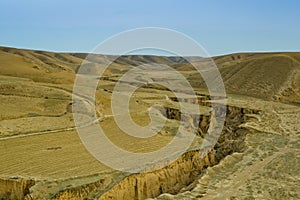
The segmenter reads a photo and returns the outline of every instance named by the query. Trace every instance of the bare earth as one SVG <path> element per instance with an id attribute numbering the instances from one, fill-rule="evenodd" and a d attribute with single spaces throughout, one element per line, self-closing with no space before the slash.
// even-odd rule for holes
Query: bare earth
<path id="1" fill-rule="evenodd" d="M 199 103 L 203 122 L 191 147 L 184 155 L 164 168 L 150 173 L 130 174 L 114 170 L 95 159 L 85 148 L 80 139 L 73 120 L 72 107 L 72 94 L 74 78 L 78 68 L 85 58 L 86 54 L 58 53 L 0 47 L 0 199 L 144 199 L 148 198 L 159 199 L 300 199 L 300 151 L 300 53 L 247 53 L 228 55 L 213 58 L 219 69 L 226 87 L 228 109 L 232 110 L 227 119 L 223 138 L 212 152 L 206 152 L 203 159 L 195 155 L 204 150 L 199 148 L 207 127 L 207 120 L 211 110 L 206 88 L 202 78 L 185 60 L 178 58 L 150 56 L 124 56 L 117 59 L 104 73 L 105 77 L 99 81 L 96 94 L 96 105 L 97 121 L 82 121 L 79 127 L 85 127 L 94 124 L 100 124 L 107 136 L 114 144 L 130 152 L 141 153 L 154 151 L 163 147 L 171 141 L 180 123 L 178 117 L 178 105 L 173 93 L 158 85 L 151 85 L 138 89 L 130 101 L 130 115 L 137 124 L 144 126 L 149 123 L 148 108 L 157 103 L 170 111 L 158 116 L 167 120 L 165 126 L 156 136 L 144 139 L 128 136 L 116 124 L 110 107 L 111 95 L 117 80 L 128 70 L 142 64 L 151 63 L 165 64 L 179 71 L 188 79 L 200 98 L 205 98 Z M 95 54 L 87 63 L 102 65 L 113 57 Z M 202 64 L 206 61 L 194 57 L 193 65 Z M 163 72 L 157 72 L 163 77 Z"/>

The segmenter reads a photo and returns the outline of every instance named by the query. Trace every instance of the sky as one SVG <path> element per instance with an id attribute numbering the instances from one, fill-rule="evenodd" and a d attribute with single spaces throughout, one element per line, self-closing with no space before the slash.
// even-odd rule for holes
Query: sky
<path id="1" fill-rule="evenodd" d="M 210 55 L 219 55 L 238 52 L 293 51 L 300 51 L 300 0 L 150 0 L 25 0 L 0 0 L 0 46 L 45 50 L 63 52 L 91 52 L 96 45 L 111 36 L 130 29 L 145 27 L 159 27 L 172 29 L 186 34 L 203 46 Z"/>

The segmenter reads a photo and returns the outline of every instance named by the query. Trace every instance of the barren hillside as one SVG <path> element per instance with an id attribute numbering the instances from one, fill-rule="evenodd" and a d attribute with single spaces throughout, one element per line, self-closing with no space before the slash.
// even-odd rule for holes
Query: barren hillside
<path id="1" fill-rule="evenodd" d="M 61 53 L 0 47 L 0 199 L 144 199 L 148 198 L 169 199 L 191 199 L 195 198 L 218 199 L 220 194 L 229 199 L 299 199 L 299 149 L 300 53 L 242 53 L 220 56 L 212 58 L 216 64 L 222 76 L 227 94 L 226 116 L 223 130 L 215 145 L 210 149 L 202 147 L 209 132 L 209 127 L 213 122 L 213 117 L 217 111 L 210 107 L 212 103 L 223 104 L 223 102 L 211 99 L 208 95 L 202 78 L 192 65 L 200 66 L 202 70 L 210 70 L 207 58 L 190 57 L 191 64 L 185 59 L 178 57 L 135 55 L 126 56 L 92 55 L 86 60 L 87 53 Z M 154 171 L 131 174 L 112 169 L 94 158 L 86 149 L 77 132 L 77 128 L 85 128 L 96 124 L 101 126 L 112 143 L 128 152 L 141 153 L 157 151 L 179 136 L 175 135 L 180 126 L 182 114 L 179 102 L 184 102 L 191 111 L 195 108 L 201 110 L 200 115 L 192 115 L 186 126 L 195 128 L 195 137 L 190 147 L 175 160 L 164 160 L 165 166 Z M 162 86 L 151 84 L 144 80 L 142 74 L 136 80 L 147 84 L 135 91 L 129 102 L 130 116 L 137 125 L 146 126 L 150 123 L 149 110 L 151 106 L 159 104 L 161 108 L 155 108 L 155 117 L 151 120 L 165 120 L 164 127 L 155 135 L 145 139 L 131 136 L 118 127 L 111 109 L 112 92 L 117 82 L 124 73 L 137 66 L 150 63 L 163 64 L 174 68 L 189 80 L 197 94 L 197 102 L 185 93 L 181 100 L 175 96 L 173 92 Z M 76 103 L 72 98 L 73 84 L 79 65 L 84 64 L 88 73 L 95 64 L 103 68 L 108 62 L 110 65 L 101 78 L 95 77 L 99 81 L 95 96 L 95 121 L 84 121 L 88 111 L 74 111 L 72 105 Z M 177 85 L 178 81 L 165 76 L 166 71 L 156 68 L 157 79 L 164 79 Z M 77 112 L 83 117 L 79 124 L 74 123 L 73 112 Z M 131 86 L 129 82 L 120 93 L 125 97 Z M 75 94 L 88 104 L 90 98 Z M 116 162 L 122 162 L 122 158 L 115 156 Z M 126 120 L 127 116 L 121 114 L 122 120 Z"/>

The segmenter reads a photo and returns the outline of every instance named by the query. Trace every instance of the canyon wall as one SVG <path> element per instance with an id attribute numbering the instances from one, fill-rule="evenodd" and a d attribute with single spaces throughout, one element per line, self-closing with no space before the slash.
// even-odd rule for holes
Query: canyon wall
<path id="1" fill-rule="evenodd" d="M 195 179 L 203 169 L 215 164 L 214 157 L 214 151 L 207 152 L 205 156 L 203 156 L 203 152 L 199 151 L 191 151 L 186 153 L 179 158 L 171 164 L 163 168 L 156 171 L 136 174 L 127 177 L 101 196 L 98 200 L 115 199 L 117 200 L 122 199 L 131 199 L 140 200 L 145 199 L 151 197 L 155 197 L 163 193 L 169 193 L 174 194 L 180 191 L 180 189 L 193 182 Z"/>
<path id="2" fill-rule="evenodd" d="M 226 105 L 227 112 L 223 129 L 221 134 L 216 144 L 213 149 L 204 149 L 194 150 L 187 152 L 170 164 L 158 170 L 150 172 L 146 172 L 120 177 L 120 180 L 103 179 L 84 185 L 68 188 L 63 188 L 49 199 L 58 199 L 62 200 L 73 199 L 97 199 L 101 200 L 110 199 L 134 199 L 139 200 L 158 196 L 163 193 L 177 194 L 183 188 L 189 185 L 195 181 L 203 171 L 207 167 L 215 165 L 222 159 L 228 155 L 235 152 L 240 152 L 246 149 L 244 140 L 248 131 L 239 125 L 245 123 L 250 114 L 258 114 L 259 110 L 254 110 Z M 33 180 L 13 179 L 0 180 L 0 199 L 24 199 L 26 195 L 26 200 L 33 199 L 39 199 L 34 195 L 30 194 L 29 188 L 35 184 Z M 192 116 L 199 119 L 190 121 L 194 126 L 198 126 L 198 135 L 203 137 L 207 134 L 208 128 L 213 121 L 214 113 L 218 111 L 212 111 L 209 115 Z M 165 108 L 165 116 L 170 119 L 180 120 L 181 114 L 179 110 L 174 108 Z M 197 121 L 199 124 L 193 124 Z"/>
<path id="3" fill-rule="evenodd" d="M 129 176 L 117 184 L 99 198 L 99 200 L 112 199 L 118 200 L 119 199 L 133 199 L 140 200 L 157 196 L 163 193 L 175 194 L 185 187 L 192 183 L 204 169 L 217 163 L 226 156 L 235 152 L 241 152 L 245 150 L 245 138 L 248 130 L 240 127 L 241 124 L 245 123 L 250 114 L 258 114 L 259 110 L 253 110 L 245 108 L 236 107 L 226 105 L 226 116 L 223 130 L 216 144 L 213 149 L 206 152 L 202 150 L 191 151 L 186 153 L 169 165 L 157 171 L 146 173 L 141 173 Z M 199 135 L 204 136 L 207 132 L 213 114 L 208 115 L 199 115 Z M 166 108 L 164 113 L 167 118 L 172 119 L 180 120 L 181 113 L 178 109 L 172 108 Z"/>
<path id="4" fill-rule="evenodd" d="M 33 180 L 28 180 L 20 178 L 13 178 L 9 179 L 0 179 L 0 200 L 13 199 L 23 200 L 26 195 L 29 194 L 29 188 L 33 186 L 35 183 L 35 181 Z"/>

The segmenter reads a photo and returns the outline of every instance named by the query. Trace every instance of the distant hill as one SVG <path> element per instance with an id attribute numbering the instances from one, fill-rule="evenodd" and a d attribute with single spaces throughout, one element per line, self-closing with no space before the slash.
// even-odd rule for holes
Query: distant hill
<path id="1" fill-rule="evenodd" d="M 224 81 L 226 90 L 229 93 L 252 96 L 261 98 L 292 102 L 300 102 L 300 53 L 239 53 L 214 57 L 212 58 L 218 67 Z M 88 54 L 84 53 L 60 53 L 20 49 L 4 47 L 0 47 L 0 75 L 12 76 L 31 79 L 36 82 L 59 83 L 64 83 L 69 84 L 73 82 L 76 71 Z M 116 59 L 107 72 L 107 75 L 120 74 L 132 67 L 147 63 L 156 63 L 168 65 L 181 72 L 187 77 L 193 87 L 205 90 L 206 86 L 198 72 L 196 72 L 191 64 L 181 57 L 174 57 L 143 55 L 131 55 L 118 57 L 105 55 L 91 55 L 87 63 L 93 63 L 104 64 L 111 60 Z M 204 58 L 190 57 L 192 64 L 197 65 L 206 66 L 208 59 Z"/>

